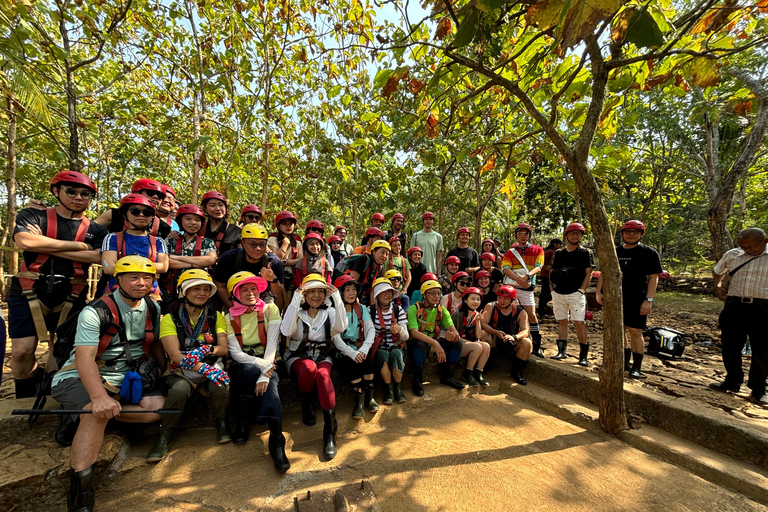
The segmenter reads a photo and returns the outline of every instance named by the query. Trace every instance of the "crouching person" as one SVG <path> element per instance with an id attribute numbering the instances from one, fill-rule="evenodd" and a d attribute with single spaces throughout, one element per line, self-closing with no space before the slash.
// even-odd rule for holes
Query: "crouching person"
<path id="1" fill-rule="evenodd" d="M 482 329 L 493 337 L 493 345 L 497 352 L 512 352 L 512 367 L 511 376 L 519 385 L 528 385 L 523 372 L 533 349 L 533 345 L 530 336 L 529 324 L 526 311 L 515 303 L 517 295 L 516 289 L 509 285 L 502 285 L 497 291 L 497 300 L 486 305 L 482 317 Z"/>
<path id="2" fill-rule="evenodd" d="M 164 358 L 158 339 L 160 320 L 159 307 L 149 299 L 156 273 L 155 266 L 149 259 L 138 256 L 128 256 L 117 260 L 113 274 L 117 281 L 118 289 L 85 307 L 79 315 L 73 354 L 53 379 L 52 396 L 67 409 L 92 410 L 92 414 L 82 414 L 71 448 L 70 462 L 71 466 L 70 487 L 67 503 L 69 511 L 86 512 L 93 511 L 95 496 L 93 485 L 93 466 L 100 452 L 107 422 L 113 418 L 119 421 L 138 423 L 149 423 L 161 419 L 157 413 L 135 414 L 121 414 L 127 411 L 152 411 L 161 408 L 165 400 L 161 393 L 132 385 L 133 378 L 139 376 L 131 371 L 143 356 L 150 353 L 162 362 Z M 118 317 L 120 328 L 105 328 Z"/>
<path id="3" fill-rule="evenodd" d="M 229 398 L 229 379 L 223 368 L 223 358 L 227 353 L 226 325 L 222 314 L 213 310 L 211 298 L 216 296 L 216 286 L 208 272 L 198 269 L 189 269 L 180 274 L 176 287 L 176 298 L 171 301 L 168 314 L 163 317 L 160 328 L 160 339 L 170 360 L 169 367 L 162 379 L 162 384 L 167 393 L 163 408 L 184 410 L 185 404 L 196 388 L 206 395 L 210 395 L 217 429 L 217 441 L 220 445 L 231 441 L 226 421 Z M 159 462 L 167 454 L 174 431 L 179 425 L 181 415 L 168 415 L 162 418 L 158 441 L 146 456 L 147 462 Z"/>
<path id="4" fill-rule="evenodd" d="M 281 319 L 278 307 L 273 303 L 266 304 L 260 297 L 269 286 L 266 280 L 249 272 L 238 272 L 228 280 L 227 287 L 233 304 L 228 313 L 227 338 L 230 356 L 234 362 L 230 368 L 233 390 L 236 401 L 236 426 L 233 432 L 233 442 L 237 445 L 245 444 L 249 438 L 252 417 L 255 412 L 257 424 L 267 423 L 270 432 L 268 446 L 276 470 L 283 474 L 291 467 L 284 450 L 286 441 L 282 431 L 282 408 L 278 390 L 279 378 L 274 366 L 278 348 Z"/>

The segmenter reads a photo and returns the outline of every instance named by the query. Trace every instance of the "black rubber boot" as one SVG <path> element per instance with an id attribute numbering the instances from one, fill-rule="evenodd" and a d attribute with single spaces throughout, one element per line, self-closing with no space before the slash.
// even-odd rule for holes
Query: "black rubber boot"
<path id="1" fill-rule="evenodd" d="M 474 378 L 473 374 L 473 370 L 470 370 L 465 368 L 465 369 L 462 373 L 462 379 L 467 385 L 472 386 L 479 386 L 479 382 Z"/>
<path id="2" fill-rule="evenodd" d="M 215 418 L 215 424 L 217 431 L 217 443 L 221 444 L 225 444 L 231 442 L 232 438 L 228 427 L 226 418 Z"/>
<path id="3" fill-rule="evenodd" d="M 413 366 L 412 373 L 412 391 L 414 395 L 420 397 L 424 395 L 423 380 L 423 367 Z"/>
<path id="4" fill-rule="evenodd" d="M 274 467 L 278 473 L 285 473 L 291 466 L 286 456 L 285 449 L 286 440 L 282 432 L 282 423 L 281 419 L 270 419 L 268 422 L 270 433 L 268 444 L 270 456 L 271 456 L 274 462 Z"/>
<path id="5" fill-rule="evenodd" d="M 474 374 L 474 378 L 478 383 L 480 386 L 487 387 L 491 385 L 484 379 L 483 373 L 484 375 L 484 370 L 482 369 L 475 368 L 473 372 Z"/>
<path id="6" fill-rule="evenodd" d="M 152 463 L 161 461 L 166 455 L 169 449 L 173 435 L 173 428 L 161 427 L 159 433 L 158 440 L 148 453 L 146 457 L 146 462 Z"/>
<path id="7" fill-rule="evenodd" d="M 631 348 L 624 348 L 624 371 L 630 371 L 630 364 L 632 353 L 632 352 Z"/>
<path id="8" fill-rule="evenodd" d="M 401 383 L 395 382 L 393 384 L 394 395 L 398 403 L 403 403 L 407 400 L 405 395 L 403 391 L 402 390 Z"/>
<path id="9" fill-rule="evenodd" d="M 580 343 L 580 348 L 579 359 L 578 363 L 580 366 L 587 367 L 588 363 L 587 357 L 589 349 L 589 344 Z"/>
<path id="10" fill-rule="evenodd" d="M 447 362 L 439 363 L 438 366 L 441 375 L 440 379 L 440 383 L 442 384 L 458 390 L 464 389 L 465 386 L 455 381 L 451 367 L 451 363 Z"/>
<path id="11" fill-rule="evenodd" d="M 54 439 L 61 447 L 70 447 L 78 427 L 80 418 L 73 419 L 71 414 L 63 414 L 59 415 L 57 428 L 54 434 Z M 63 409 L 63 405 L 58 408 Z"/>
<path id="12" fill-rule="evenodd" d="M 251 425 L 251 415 L 252 401 L 248 400 L 239 400 L 238 406 L 236 412 L 236 422 L 234 431 L 232 432 L 231 439 L 234 444 L 239 446 L 244 444 L 249 440 Z"/>
<path id="13" fill-rule="evenodd" d="M 568 357 L 566 353 L 567 345 L 568 344 L 567 340 L 557 340 L 556 344 L 558 349 L 558 354 L 552 357 L 553 360 L 563 360 Z"/>
<path id="14" fill-rule="evenodd" d="M 640 353 L 633 353 L 633 364 L 628 376 L 634 379 L 645 379 L 648 377 L 641 372 L 641 367 L 644 354 Z"/>
<path id="15" fill-rule="evenodd" d="M 326 458 L 329 460 L 333 459 L 337 454 L 336 435 L 338 428 L 338 424 L 335 417 L 335 408 L 330 410 L 323 410 L 324 424 L 323 432 L 324 446 L 323 452 Z"/>
<path id="16" fill-rule="evenodd" d="M 95 492 L 92 484 L 93 478 L 93 465 L 81 471 L 71 471 L 70 480 L 70 488 L 67 500 L 68 512 L 93 512 L 95 501 Z"/>
<path id="17" fill-rule="evenodd" d="M 385 384 L 385 389 L 383 401 L 383 405 L 392 405 L 394 401 L 395 397 L 393 391 L 393 384 Z M 398 384 L 394 384 L 394 386 L 398 386 Z"/>
<path id="18" fill-rule="evenodd" d="M 528 362 L 521 359 L 516 356 L 513 357 L 511 377 L 516 382 L 521 385 L 527 385 L 527 381 L 524 376 L 524 369 L 527 363 Z"/>
<path id="19" fill-rule="evenodd" d="M 533 347 L 532 355 L 541 358 L 545 357 L 541 348 L 541 335 L 538 331 L 536 332 L 531 332 L 532 341 Z"/>
<path id="20" fill-rule="evenodd" d="M 358 387 L 356 387 L 354 392 L 355 404 L 352 413 L 352 419 L 364 419 L 364 394 L 362 390 Z"/>
<path id="21" fill-rule="evenodd" d="M 373 397 L 374 385 L 374 380 L 363 380 L 363 387 L 365 391 L 364 402 L 365 407 L 369 412 L 374 413 L 379 412 L 379 406 Z"/>
<path id="22" fill-rule="evenodd" d="M 313 391 L 308 393 L 301 393 L 302 415 L 302 419 L 303 423 L 307 426 L 312 426 L 316 424 L 316 417 L 314 399 L 314 395 Z"/>
<path id="23" fill-rule="evenodd" d="M 15 387 L 15 396 L 17 399 L 34 397 L 37 395 L 40 386 L 43 382 L 45 378 L 45 372 L 42 367 L 38 367 L 32 374 L 31 376 L 25 379 L 14 379 Z"/>

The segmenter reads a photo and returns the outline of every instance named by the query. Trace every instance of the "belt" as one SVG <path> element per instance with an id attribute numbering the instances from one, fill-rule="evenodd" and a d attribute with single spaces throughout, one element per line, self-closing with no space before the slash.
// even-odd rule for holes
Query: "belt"
<path id="1" fill-rule="evenodd" d="M 747 297 L 743 297 L 727 296 L 727 302 L 731 302 L 749 304 L 768 304 L 768 299 Z"/>

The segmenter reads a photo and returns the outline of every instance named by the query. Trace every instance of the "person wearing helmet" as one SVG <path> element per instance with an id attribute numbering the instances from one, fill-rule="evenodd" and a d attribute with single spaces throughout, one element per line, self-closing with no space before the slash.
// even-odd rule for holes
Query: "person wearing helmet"
<path id="1" fill-rule="evenodd" d="M 404 230 L 404 217 L 402 213 L 395 213 L 391 219 L 390 229 L 384 233 L 384 239 L 389 240 L 391 245 L 391 238 L 396 237 L 400 239 L 402 251 L 407 247 L 407 236 Z"/>
<path id="2" fill-rule="evenodd" d="M 106 291 L 116 291 L 119 286 L 114 276 L 115 265 L 118 260 L 127 255 L 138 255 L 152 260 L 158 273 L 162 274 L 168 271 L 169 261 L 166 246 L 162 238 L 156 237 L 148 233 L 153 221 L 155 214 L 154 204 L 145 197 L 137 194 L 130 194 L 122 198 L 119 209 L 129 226 L 126 230 L 116 233 L 110 233 L 104 240 L 101 253 L 102 271 L 105 276 L 112 276 L 108 281 Z M 155 300 L 160 300 L 160 290 L 156 282 L 152 291 L 152 295 Z"/>
<path id="3" fill-rule="evenodd" d="M 171 216 L 177 202 L 177 197 L 175 191 L 169 185 L 162 185 L 163 191 L 165 192 L 165 196 L 156 207 L 157 218 L 161 221 L 171 226 L 171 231 L 179 232 L 179 226 Z"/>
<path id="4" fill-rule="evenodd" d="M 377 212 L 372 215 L 370 221 L 370 226 L 373 227 L 377 228 L 381 230 L 382 227 L 385 221 L 385 218 L 383 214 Z"/>
<path id="5" fill-rule="evenodd" d="M 447 309 L 452 316 L 461 306 L 461 300 L 465 290 L 470 287 L 472 280 L 468 273 L 460 271 L 453 275 L 452 280 L 452 288 L 450 292 L 442 296 L 441 301 L 441 305 Z"/>
<path id="6" fill-rule="evenodd" d="M 338 290 L 343 302 L 347 318 L 347 329 L 342 333 L 340 338 L 343 343 L 336 345 L 341 355 L 339 361 L 342 373 L 349 382 L 355 397 L 355 405 L 352 412 L 353 419 L 364 419 L 364 405 L 369 405 L 369 409 L 373 412 L 378 409 L 378 405 L 372 400 L 368 386 L 373 387 L 373 361 L 371 349 L 374 343 L 375 331 L 368 308 L 362 307 L 358 301 L 359 284 L 349 275 L 343 275 L 334 280 L 334 285 Z"/>
<path id="7" fill-rule="evenodd" d="M 103 443 L 105 427 L 110 419 L 134 423 L 152 423 L 161 419 L 159 414 L 151 412 L 163 407 L 165 397 L 148 378 L 141 387 L 142 378 L 134 371 L 140 359 L 151 355 L 161 367 L 165 359 L 159 339 L 160 309 L 148 296 L 155 280 L 156 269 L 154 263 L 147 258 L 131 255 L 117 260 L 114 274 L 118 283 L 118 292 L 106 295 L 86 305 L 78 316 L 73 350 L 68 360 L 53 379 L 51 396 L 66 410 L 91 410 L 90 414 L 80 414 L 70 452 L 70 485 L 68 499 L 70 510 L 93 511 L 95 496 L 93 483 L 94 466 Z M 124 330 L 124 336 L 109 328 L 116 318 Z M 142 410 L 145 414 L 121 414 L 121 412 Z M 75 422 L 71 416 L 66 416 L 73 426 Z M 159 378 L 159 372 L 155 371 L 154 376 Z"/>
<path id="8" fill-rule="evenodd" d="M 346 241 L 347 235 L 348 233 L 346 227 L 342 225 L 338 225 L 334 230 L 334 234 L 340 238 L 341 242 L 339 249 L 341 253 L 343 258 L 354 254 L 354 247 Z"/>
<path id="9" fill-rule="evenodd" d="M 474 286 L 480 290 L 481 294 L 481 308 L 484 308 L 489 303 L 495 301 L 497 297 L 495 288 L 491 284 L 491 273 L 485 269 L 481 269 L 475 273 L 474 278 L 475 281 Z"/>
<path id="10" fill-rule="evenodd" d="M 552 359 L 561 360 L 568 358 L 566 351 L 568 341 L 569 319 L 574 323 L 580 347 L 579 364 L 583 366 L 588 366 L 587 357 L 589 347 L 585 319 L 587 305 L 586 296 L 586 289 L 591 279 L 594 262 L 592 251 L 579 245 L 585 233 L 585 229 L 582 224 L 574 222 L 566 227 L 564 237 L 566 242 L 565 247 L 555 252 L 550 275 L 550 287 L 552 291 L 554 315 L 559 324 L 557 345 L 558 353 Z"/>
<path id="11" fill-rule="evenodd" d="M 462 380 L 472 386 L 480 385 L 486 388 L 490 384 L 483 378 L 484 368 L 490 355 L 490 337 L 482 328 L 482 323 L 484 316 L 481 306 L 482 295 L 479 289 L 475 287 L 468 287 L 463 291 L 461 299 L 461 306 L 451 317 L 460 337 L 463 346 L 462 357 L 467 356 L 467 364 L 462 376 Z"/>
<path id="12" fill-rule="evenodd" d="M 457 255 L 451 255 L 445 258 L 445 272 L 438 280 L 441 285 L 442 289 L 444 295 L 449 294 L 453 291 L 453 287 L 452 283 L 453 277 L 460 270 L 461 261 Z"/>
<path id="13" fill-rule="evenodd" d="M 495 266 L 496 256 L 491 252 L 485 252 L 480 255 L 480 270 L 486 270 L 490 275 L 490 285 L 493 291 L 495 292 L 503 282 L 504 278 L 503 272 Z"/>
<path id="14" fill-rule="evenodd" d="M 374 301 L 370 307 L 370 315 L 373 321 L 376 335 L 371 353 L 375 360 L 375 368 L 380 374 L 385 385 L 384 405 L 392 405 L 396 398 L 399 404 L 405 402 L 406 398 L 401 388 L 401 384 L 405 365 L 404 361 L 406 342 L 409 337 L 406 310 L 393 301 L 395 290 L 388 278 L 384 277 L 376 279 L 373 288 Z M 367 402 L 374 388 L 373 379 L 368 384 L 366 398 Z"/>
<path id="15" fill-rule="evenodd" d="M 363 304 L 368 305 L 373 303 L 372 290 L 373 282 L 383 274 L 382 267 L 384 263 L 387 259 L 390 251 L 390 247 L 388 243 L 382 240 L 378 240 L 371 245 L 371 254 L 364 254 L 351 263 L 347 270 L 352 277 L 361 284 L 361 294 L 360 299 Z"/>
<path id="16" fill-rule="evenodd" d="M 340 238 L 336 235 L 333 235 L 328 238 L 328 245 L 330 249 L 331 256 L 334 262 L 340 262 L 345 256 L 340 250 L 342 242 Z"/>
<path id="17" fill-rule="evenodd" d="M 542 318 L 546 313 L 548 303 L 552 300 L 550 285 L 550 274 L 555 252 L 564 246 L 561 239 L 555 238 L 550 240 L 549 244 L 544 251 L 544 264 L 539 276 L 541 287 L 538 304 L 537 317 Z"/>
<path id="18" fill-rule="evenodd" d="M 410 263 L 408 262 L 407 258 L 402 255 L 403 244 L 401 238 L 394 236 L 389 239 L 390 249 L 390 253 L 388 258 L 383 267 L 383 271 L 396 270 L 400 277 L 400 282 L 399 287 L 395 289 L 398 294 L 405 293 L 409 286 L 411 281 Z"/>
<path id="19" fill-rule="evenodd" d="M 509 285 L 503 285 L 498 289 L 496 301 L 486 305 L 483 312 L 483 330 L 492 336 L 491 344 L 498 356 L 510 351 L 512 355 L 512 369 L 511 376 L 519 385 L 528 385 L 524 373 L 525 367 L 532 352 L 533 345 L 529 337 L 530 332 L 526 309 L 516 305 L 517 289 Z"/>
<path id="20" fill-rule="evenodd" d="M 422 278 L 428 271 L 425 265 L 421 261 L 423 253 L 420 247 L 416 246 L 409 249 L 407 254 L 410 267 L 411 280 L 409 285 L 406 290 L 412 304 L 419 299 L 414 299 L 414 295 L 418 293 L 420 299 L 420 294 L 419 289 L 422 283 Z"/>
<path id="21" fill-rule="evenodd" d="M 422 251 L 422 262 L 426 267 L 428 272 L 437 273 L 442 269 L 443 263 L 443 239 L 442 235 L 433 230 L 435 219 L 434 213 L 427 211 L 422 216 L 423 229 L 413 234 L 410 244 L 411 248 L 418 246 Z"/>
<path id="22" fill-rule="evenodd" d="M 228 209 L 228 205 L 227 198 L 219 192 L 215 191 L 208 191 L 202 197 L 200 205 L 208 218 L 201 230 L 203 236 L 214 241 L 215 247 L 220 255 L 239 246 L 241 229 L 237 226 L 227 221 Z"/>
<path id="23" fill-rule="evenodd" d="M 355 248 L 354 250 L 354 254 L 370 254 L 373 243 L 382 239 L 383 237 L 383 232 L 377 227 L 369 227 L 366 231 L 363 237 L 362 241 L 362 245 Z"/>
<path id="24" fill-rule="evenodd" d="M 333 270 L 332 261 L 329 261 L 326 256 L 326 245 L 322 235 L 315 232 L 310 232 L 305 237 L 302 243 L 303 255 L 301 259 L 294 269 L 294 282 L 296 287 L 300 286 L 301 282 L 306 275 L 313 273 L 322 275 L 330 284 L 331 275 Z"/>
<path id="25" fill-rule="evenodd" d="M 388 279 L 393 288 L 393 303 L 405 311 L 407 311 L 410 306 L 410 297 L 404 292 L 397 291 L 402 287 L 402 282 L 403 280 L 401 275 L 396 269 L 391 269 L 384 272 L 384 277 Z"/>
<path id="26" fill-rule="evenodd" d="M 230 394 L 229 377 L 225 371 L 223 358 L 227 355 L 227 330 L 223 315 L 213 309 L 211 300 L 216 294 L 216 288 L 211 277 L 205 270 L 189 269 L 180 274 L 176 284 L 177 290 L 168 310 L 160 322 L 160 340 L 170 361 L 168 370 L 161 380 L 163 387 L 167 392 L 163 408 L 184 410 L 187 400 L 197 388 L 205 396 L 210 396 L 217 430 L 217 443 L 222 444 L 230 442 L 231 438 L 226 421 Z M 145 457 L 147 462 L 158 462 L 166 456 L 175 430 L 179 425 L 181 417 L 177 415 L 164 415 L 161 420 L 158 440 Z"/>
<path id="27" fill-rule="evenodd" d="M 167 313 L 167 307 L 176 296 L 177 289 L 176 282 L 183 269 L 205 269 L 211 267 L 216 262 L 218 254 L 213 240 L 203 237 L 200 233 L 205 217 L 203 211 L 197 205 L 187 204 L 179 208 L 178 222 L 181 226 L 182 232 L 178 238 L 165 240 L 169 257 L 169 271 L 161 278 L 160 283 L 163 295 L 163 303 L 164 313 Z M 217 297 L 214 292 L 213 297 Z"/>
<path id="28" fill-rule="evenodd" d="M 284 304 L 290 303 L 291 294 L 294 289 L 294 267 L 301 259 L 303 255 L 302 240 L 300 236 L 295 231 L 297 220 L 294 214 L 289 211 L 285 210 L 278 213 L 275 218 L 274 223 L 276 231 L 270 234 L 267 243 L 271 253 L 281 260 L 286 279 Z"/>
<path id="29" fill-rule="evenodd" d="M 630 378 L 642 379 L 646 378 L 641 369 L 644 352 L 644 342 L 643 333 L 647 325 L 647 316 L 651 311 L 653 300 L 658 282 L 659 274 L 663 271 L 658 251 L 640 242 L 646 230 L 644 223 L 638 220 L 629 220 L 622 225 L 620 233 L 623 243 L 615 247 L 622 275 L 623 323 L 625 330 L 624 348 L 625 368 Z M 599 274 L 596 292 L 596 301 L 603 305 L 603 275 Z M 630 368 L 630 357 L 633 361 Z"/>
<path id="30" fill-rule="evenodd" d="M 233 303 L 225 285 L 232 276 L 238 272 L 247 271 L 265 279 L 269 285 L 262 298 L 267 303 L 275 302 L 279 308 L 283 305 L 284 287 L 285 279 L 282 262 L 276 254 L 267 251 L 268 232 L 261 224 L 248 224 L 242 228 L 241 237 L 241 247 L 233 249 L 221 255 L 216 266 L 214 281 L 218 290 L 218 296 L 222 303 L 228 307 L 232 307 Z"/>
<path id="31" fill-rule="evenodd" d="M 131 194 L 137 194 L 145 197 L 152 203 L 152 207 L 156 210 L 166 196 L 166 192 L 162 184 L 154 180 L 145 178 L 135 181 L 131 188 Z M 120 207 L 107 210 L 97 217 L 95 222 L 107 228 L 110 233 L 114 233 L 122 231 L 131 227 L 123 214 Z M 170 235 L 172 228 L 169 224 L 160 221 L 159 217 L 155 216 L 149 228 L 149 234 L 156 237 L 166 238 Z"/>
<path id="32" fill-rule="evenodd" d="M 296 289 L 290 304 L 286 309 L 281 327 L 282 334 L 287 338 L 287 346 L 285 351 L 286 367 L 292 378 L 296 380 L 302 397 L 302 416 L 304 424 L 310 426 L 315 424 L 314 393 L 316 389 L 324 418 L 323 438 L 324 442 L 324 456 L 329 460 L 334 458 L 337 452 L 336 442 L 337 422 L 335 416 L 336 397 L 331 375 L 333 347 L 343 343 L 339 334 L 347 330 L 348 320 L 339 292 L 321 276 L 316 274 L 310 274 L 304 278 L 301 286 Z"/>
<path id="33" fill-rule="evenodd" d="M 505 253 L 502 264 L 502 271 L 505 276 L 504 283 L 511 285 L 516 288 L 518 301 L 527 313 L 530 329 L 530 333 L 533 344 L 533 354 L 538 357 L 544 357 L 541 347 L 541 337 L 538 320 L 536 313 L 536 306 L 534 294 L 537 276 L 541 271 L 544 264 L 544 248 L 529 242 L 532 235 L 532 227 L 526 223 L 521 223 L 515 229 L 515 235 L 517 242 Z"/>
<path id="34" fill-rule="evenodd" d="M 253 204 L 248 204 L 241 209 L 241 213 L 240 217 L 239 222 L 240 227 L 253 223 L 261 223 L 263 215 L 262 211 L 257 205 Z"/>
<path id="35" fill-rule="evenodd" d="M 498 255 L 498 252 L 496 248 L 496 245 L 493 239 L 489 238 L 484 239 L 481 245 L 481 254 L 485 253 L 489 253 L 493 254 L 495 258 L 493 266 L 500 270 L 503 257 Z"/>
<path id="36" fill-rule="evenodd" d="M 425 282 L 429 280 L 433 280 L 437 281 L 437 277 L 434 273 L 426 272 L 421 278 L 419 284 L 419 288 L 414 291 L 410 301 L 412 305 L 422 300 L 423 298 L 421 292 L 421 287 Z M 442 292 L 442 286 L 441 289 Z"/>
<path id="37" fill-rule="evenodd" d="M 238 272 L 228 279 L 227 289 L 233 303 L 226 317 L 228 352 L 233 362 L 230 366 L 236 421 L 232 436 L 233 444 L 244 445 L 250 437 L 251 420 L 255 413 L 257 424 L 267 423 L 269 430 L 268 448 L 277 472 L 284 473 L 291 467 L 285 453 L 285 439 L 282 429 L 282 407 L 278 389 L 279 377 L 274 364 L 279 357 L 279 338 L 281 319 L 278 307 L 274 304 L 267 304 L 260 297 L 270 285 L 264 279 L 249 272 Z"/>
<path id="38" fill-rule="evenodd" d="M 309 234 L 314 233 L 318 235 L 325 241 L 324 226 L 322 222 L 318 220 L 312 220 L 307 223 L 305 230 L 305 236 Z M 324 243 L 324 251 L 326 259 L 329 263 L 332 270 L 335 266 L 335 265 L 339 260 L 335 260 L 331 252 L 330 246 Z M 304 251 L 306 254 L 306 249 Z"/>
<path id="39" fill-rule="evenodd" d="M 8 298 L 9 330 L 12 346 L 11 368 L 15 384 L 16 398 L 34 397 L 47 372 L 52 373 L 57 369 L 50 350 L 45 370 L 36 364 L 35 351 L 40 340 L 51 340 L 49 334 L 70 315 L 78 312 L 84 307 L 88 292 L 87 276 L 90 264 L 100 262 L 100 247 L 108 231 L 104 227 L 91 221 L 84 215 L 97 191 L 96 186 L 85 174 L 63 170 L 52 177 L 49 189 L 59 202 L 56 207 L 40 210 L 34 207 L 24 208 L 17 213 L 12 237 L 18 247 L 23 251 L 19 274 L 13 277 Z"/>
<path id="40" fill-rule="evenodd" d="M 479 269 L 479 256 L 476 250 L 469 246 L 471 232 L 468 227 L 462 227 L 457 230 L 456 240 L 457 238 L 457 245 L 452 248 L 448 251 L 448 257 L 453 256 L 458 257 L 460 261 L 459 270 L 472 274 Z"/>
<path id="41" fill-rule="evenodd" d="M 455 381 L 453 377 L 452 365 L 459 362 L 463 348 L 457 331 L 454 326 L 449 313 L 440 303 L 442 293 L 439 283 L 435 280 L 426 280 L 421 286 L 420 291 L 423 299 L 411 305 L 408 311 L 407 320 L 410 336 L 409 343 L 413 365 L 412 390 L 415 396 L 423 396 L 423 367 L 430 350 L 434 348 L 437 358 L 441 383 L 455 389 L 462 389 L 466 386 Z"/>

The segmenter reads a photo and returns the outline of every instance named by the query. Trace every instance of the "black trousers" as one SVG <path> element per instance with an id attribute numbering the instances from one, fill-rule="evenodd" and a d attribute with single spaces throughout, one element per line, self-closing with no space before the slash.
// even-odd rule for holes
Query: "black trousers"
<path id="1" fill-rule="evenodd" d="M 550 281 L 549 277 L 540 277 L 541 290 L 539 295 L 539 299 L 537 311 L 539 317 L 543 316 L 545 310 L 547 305 L 552 299 L 550 287 Z"/>
<path id="2" fill-rule="evenodd" d="M 719 321 L 722 332 L 722 352 L 723 362 L 727 373 L 725 381 L 729 384 L 741 384 L 744 379 L 744 373 L 742 367 L 742 352 L 748 335 L 752 348 L 752 357 L 747 384 L 757 398 L 765 395 L 768 372 L 768 303 L 744 303 L 728 299 L 720 315 Z"/>

